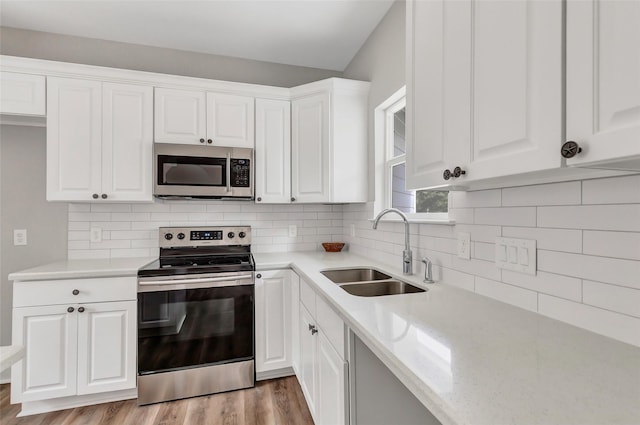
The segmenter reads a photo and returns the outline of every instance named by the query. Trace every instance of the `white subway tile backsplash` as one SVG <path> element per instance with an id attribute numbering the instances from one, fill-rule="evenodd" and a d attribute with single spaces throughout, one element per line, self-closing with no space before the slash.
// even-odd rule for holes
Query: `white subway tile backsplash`
<path id="1" fill-rule="evenodd" d="M 542 294 L 539 297 L 538 312 L 544 315 L 624 342 L 638 346 L 640 346 L 640 319 L 606 310 Z"/>
<path id="2" fill-rule="evenodd" d="M 453 208 L 449 210 L 449 218 L 457 223 L 466 224 L 474 224 L 474 208 Z"/>
<path id="3" fill-rule="evenodd" d="M 467 192 L 458 191 L 450 192 L 450 200 L 453 204 L 453 208 L 468 208 L 491 207 L 501 207 L 501 189 L 496 189 L 494 190 L 490 190 Z"/>
<path id="4" fill-rule="evenodd" d="M 534 291 L 551 295 L 579 302 L 582 300 L 582 279 L 539 271 L 536 276 L 533 276 L 508 270 L 502 270 L 502 281 L 506 283 Z"/>
<path id="5" fill-rule="evenodd" d="M 475 276 L 452 269 L 438 266 L 434 266 L 433 271 L 433 277 L 436 282 L 444 281 L 447 284 L 471 291 L 475 290 Z"/>
<path id="6" fill-rule="evenodd" d="M 594 255 L 636 260 L 640 260 L 640 233 L 622 232 L 586 231 L 584 231 L 584 253 Z"/>
<path id="7" fill-rule="evenodd" d="M 538 269 L 548 272 L 604 282 L 640 289 L 640 261 L 627 260 L 585 255 L 541 250 L 538 250 Z"/>
<path id="8" fill-rule="evenodd" d="M 523 308 L 532 311 L 537 311 L 537 293 L 533 291 L 527 290 L 522 288 L 475 276 L 475 292 L 479 294 Z"/>
<path id="9" fill-rule="evenodd" d="M 499 225 L 504 226 L 513 226 L 536 227 L 536 207 L 507 207 L 505 208 L 479 208 L 475 210 L 475 224 Z"/>
<path id="10" fill-rule="evenodd" d="M 460 271 L 493 280 L 499 281 L 501 278 L 501 270 L 497 268 L 493 261 L 486 261 L 473 258 L 469 260 L 461 259 L 456 256 L 452 256 L 452 267 Z"/>
<path id="11" fill-rule="evenodd" d="M 629 205 L 605 205 L 571 206 L 538 207 L 538 215 L 537 226 L 544 227 L 574 229 L 628 231 L 640 232 L 640 204 L 631 204 Z"/>
<path id="12" fill-rule="evenodd" d="M 472 242 L 479 242 L 494 243 L 496 237 L 502 236 L 502 226 L 478 225 L 457 224 L 454 226 L 439 226 L 437 227 L 451 229 L 449 237 L 454 238 L 455 236 L 455 232 L 462 232 L 470 234 Z"/>
<path id="13" fill-rule="evenodd" d="M 640 318 L 640 290 L 627 288 L 586 280 L 583 283 L 583 302 L 590 305 L 634 316 Z"/>
<path id="14" fill-rule="evenodd" d="M 581 182 L 575 181 L 573 182 L 568 182 L 520 187 L 515 187 L 502 189 L 502 206 L 531 206 L 554 205 L 572 205 L 581 203 Z"/>
<path id="15" fill-rule="evenodd" d="M 583 190 L 582 203 L 586 205 L 589 204 L 613 204 L 640 203 L 640 175 L 618 177 L 603 179 L 585 180 L 583 183 Z"/>
<path id="16" fill-rule="evenodd" d="M 542 249 L 578 253 L 582 252 L 582 231 L 578 230 L 552 229 L 524 227 L 502 227 L 503 236 L 506 237 L 537 240 L 537 249 Z"/>
<path id="17" fill-rule="evenodd" d="M 495 262 L 495 244 L 486 243 L 480 242 L 472 242 L 472 250 L 471 254 L 472 258 L 474 258 L 491 262 Z"/>
<path id="18" fill-rule="evenodd" d="M 117 212 L 132 212 L 132 204 L 109 204 L 95 203 L 93 204 L 89 204 L 91 212 L 106 212 L 110 213 Z"/>

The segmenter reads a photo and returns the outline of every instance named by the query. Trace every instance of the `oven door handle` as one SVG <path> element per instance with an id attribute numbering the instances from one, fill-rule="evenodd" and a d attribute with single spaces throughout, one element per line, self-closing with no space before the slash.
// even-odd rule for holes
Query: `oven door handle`
<path id="1" fill-rule="evenodd" d="M 142 286 L 147 285 L 169 285 L 186 284 L 207 283 L 226 282 L 244 280 L 253 278 L 253 275 L 241 275 L 239 276 L 216 277 L 206 278 L 179 279 L 159 280 L 151 280 L 139 281 L 138 284 Z"/>

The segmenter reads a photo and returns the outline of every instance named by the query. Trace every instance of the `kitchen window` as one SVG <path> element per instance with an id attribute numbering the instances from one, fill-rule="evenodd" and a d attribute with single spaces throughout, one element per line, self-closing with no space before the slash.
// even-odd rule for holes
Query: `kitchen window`
<path id="1" fill-rule="evenodd" d="M 385 208 L 396 208 L 404 212 L 411 218 L 421 220 L 443 220 L 448 218 L 448 191 L 420 190 L 406 190 L 405 186 L 406 178 L 405 108 L 406 104 L 405 89 L 403 88 L 382 104 L 377 110 L 382 113 L 376 117 L 383 119 L 384 125 L 376 126 L 376 131 L 381 131 L 384 136 L 375 138 L 383 145 L 383 169 L 384 176 L 382 185 L 384 189 L 383 193 L 379 193 L 383 200 L 378 210 Z"/>

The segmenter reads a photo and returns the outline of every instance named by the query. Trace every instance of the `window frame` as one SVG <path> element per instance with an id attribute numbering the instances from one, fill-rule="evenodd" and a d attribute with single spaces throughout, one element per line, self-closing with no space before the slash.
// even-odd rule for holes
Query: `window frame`
<path id="1" fill-rule="evenodd" d="M 394 154 L 394 116 L 396 112 L 406 107 L 406 86 L 403 87 L 374 109 L 374 128 L 375 134 L 374 138 L 376 157 L 375 177 L 376 183 L 376 201 L 374 205 L 374 215 L 385 209 L 392 207 L 393 182 L 393 167 L 406 162 L 406 153 L 396 156 Z M 451 223 L 448 212 L 444 213 L 432 213 L 416 212 L 414 213 L 406 213 L 408 220 L 415 222 L 440 222 Z M 386 216 L 382 220 L 395 221 L 400 217 Z"/>

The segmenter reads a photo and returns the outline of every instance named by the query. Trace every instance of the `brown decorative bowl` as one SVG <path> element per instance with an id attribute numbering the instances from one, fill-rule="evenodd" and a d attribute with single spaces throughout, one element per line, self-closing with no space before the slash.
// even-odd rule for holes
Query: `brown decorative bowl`
<path id="1" fill-rule="evenodd" d="M 343 248 L 345 244 L 346 243 L 338 242 L 325 242 L 327 243 L 322 243 L 322 245 L 326 252 L 340 252 Z"/>

